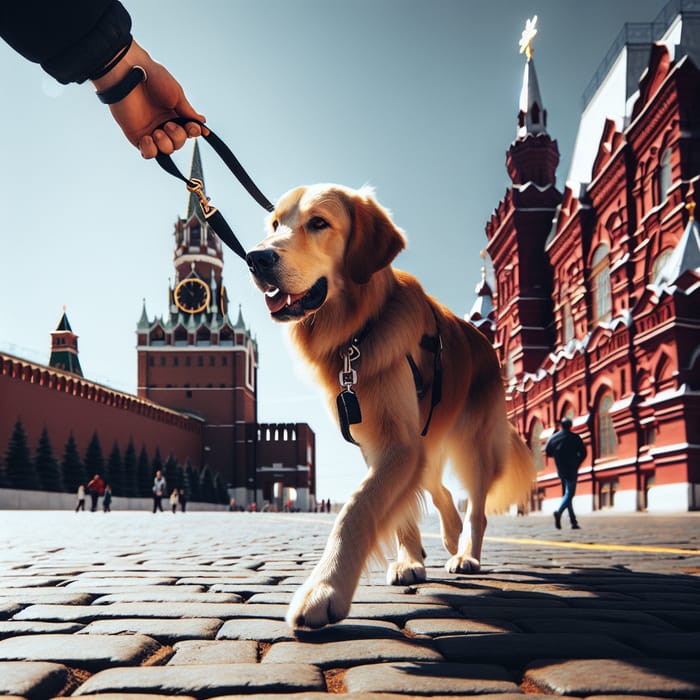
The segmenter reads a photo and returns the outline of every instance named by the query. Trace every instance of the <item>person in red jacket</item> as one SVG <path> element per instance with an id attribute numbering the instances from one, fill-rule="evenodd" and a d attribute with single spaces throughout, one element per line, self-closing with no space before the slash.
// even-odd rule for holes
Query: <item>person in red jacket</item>
<path id="1" fill-rule="evenodd" d="M 0 37 L 27 59 L 36 63 L 62 84 L 92 82 L 101 101 L 108 105 L 113 117 L 129 141 L 139 149 L 144 158 L 154 158 L 159 151 L 169 154 L 183 146 L 187 138 L 202 135 L 202 127 L 192 121 L 184 128 L 167 120 L 176 117 L 189 117 L 201 122 L 206 120 L 189 103 L 181 86 L 163 65 L 155 61 L 132 37 L 130 15 L 119 0 L 4 0 L 0 5 Z"/>
<path id="2" fill-rule="evenodd" d="M 95 474 L 93 478 L 88 483 L 88 488 L 91 499 L 91 511 L 96 513 L 98 500 L 104 493 L 105 489 L 105 483 L 99 474 Z"/>

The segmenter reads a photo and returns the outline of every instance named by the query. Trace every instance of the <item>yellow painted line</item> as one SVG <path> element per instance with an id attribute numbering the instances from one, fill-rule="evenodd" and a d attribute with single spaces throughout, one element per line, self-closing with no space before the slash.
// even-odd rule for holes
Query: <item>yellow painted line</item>
<path id="1" fill-rule="evenodd" d="M 577 549 L 597 551 L 618 551 L 644 553 L 670 554 L 689 555 L 687 556 L 700 555 L 700 549 L 688 549 L 647 545 L 635 545 L 595 543 L 584 543 L 528 538 L 515 538 L 491 536 L 485 536 L 484 539 L 488 541 L 535 546 L 545 546 L 569 549 Z M 334 521 L 324 519 L 292 515 L 287 517 L 304 522 L 310 522 L 332 526 Z M 421 535 L 426 538 L 441 539 L 441 535 L 437 533 L 422 532 Z"/>
<path id="2" fill-rule="evenodd" d="M 516 538 L 489 536 L 483 538 L 489 541 L 505 543 L 538 546 L 547 546 L 572 549 L 578 549 L 602 551 L 620 551 L 646 553 L 656 553 L 690 555 L 700 555 L 700 550 L 648 545 L 636 545 L 593 543 L 566 542 L 529 538 Z M 441 538 L 441 534 L 431 533 L 422 533 L 423 537 L 434 538 Z"/>

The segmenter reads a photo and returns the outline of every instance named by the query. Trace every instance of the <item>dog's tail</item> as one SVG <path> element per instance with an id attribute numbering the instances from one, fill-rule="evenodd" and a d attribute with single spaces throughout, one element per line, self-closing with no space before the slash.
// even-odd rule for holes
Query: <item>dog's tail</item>
<path id="1" fill-rule="evenodd" d="M 507 445 L 501 470 L 490 489 L 487 497 L 486 510 L 490 513 L 502 513 L 514 505 L 525 512 L 527 511 L 536 472 L 532 454 L 515 429 L 509 425 L 509 435 L 506 439 Z"/>

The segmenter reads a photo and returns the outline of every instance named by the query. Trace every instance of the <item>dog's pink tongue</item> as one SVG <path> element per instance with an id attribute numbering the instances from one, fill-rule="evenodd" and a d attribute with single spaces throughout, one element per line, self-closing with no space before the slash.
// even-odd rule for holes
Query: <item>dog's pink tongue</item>
<path id="1" fill-rule="evenodd" d="M 284 293 L 279 291 L 273 296 L 266 295 L 265 298 L 270 313 L 275 313 L 282 309 L 283 307 L 292 305 L 305 296 L 306 292 L 294 295 Z"/>

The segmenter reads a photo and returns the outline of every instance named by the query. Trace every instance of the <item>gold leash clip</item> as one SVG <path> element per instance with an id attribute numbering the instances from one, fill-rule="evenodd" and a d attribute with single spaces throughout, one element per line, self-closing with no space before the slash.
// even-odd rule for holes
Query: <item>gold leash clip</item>
<path id="1" fill-rule="evenodd" d="M 195 194 L 199 200 L 199 203 L 206 220 L 218 210 L 211 205 L 208 197 L 204 193 L 204 185 L 203 181 L 197 178 L 192 178 L 191 181 L 195 185 L 185 184 L 188 191 Z"/>

